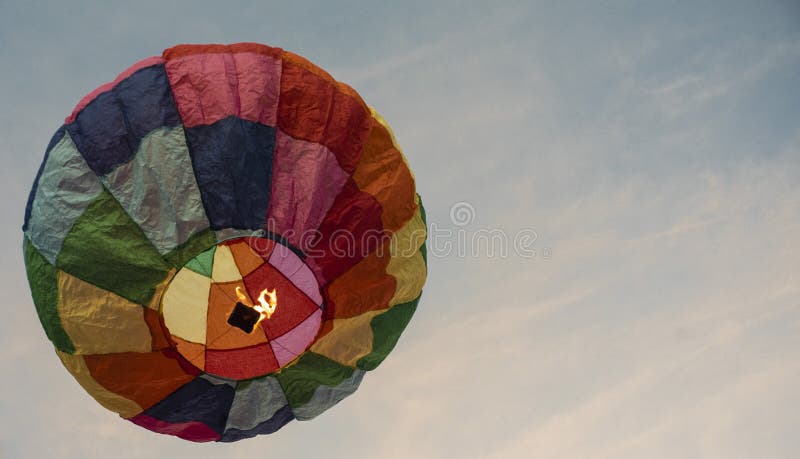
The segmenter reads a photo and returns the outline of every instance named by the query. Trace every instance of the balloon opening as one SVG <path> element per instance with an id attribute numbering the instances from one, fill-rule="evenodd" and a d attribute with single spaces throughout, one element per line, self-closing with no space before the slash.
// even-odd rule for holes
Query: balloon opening
<path id="1" fill-rule="evenodd" d="M 254 304 L 245 293 L 240 286 L 236 286 L 235 291 L 238 299 L 237 306 L 240 304 L 253 310 L 256 314 L 256 319 L 252 326 L 247 329 L 234 324 L 229 316 L 228 323 L 237 327 L 250 334 L 255 327 L 264 319 L 269 319 L 275 311 L 277 307 L 277 296 L 276 287 L 271 290 L 267 289 L 262 289 L 258 297 L 258 303 Z M 239 318 L 234 318 L 234 322 L 239 321 Z M 231 314 L 237 312 L 235 307 Z M 248 313 L 248 316 L 253 315 Z"/>
<path id="2" fill-rule="evenodd" d="M 164 330 L 175 350 L 189 363 L 205 373 L 234 380 L 255 378 L 277 371 L 294 360 L 312 345 L 321 327 L 325 302 L 313 271 L 292 249 L 279 241 L 257 236 L 248 236 L 224 240 L 198 254 L 184 265 L 171 280 L 162 297 L 160 311 Z"/>
<path id="3" fill-rule="evenodd" d="M 255 327 L 262 318 L 261 314 L 253 308 L 244 304 L 241 302 L 237 302 L 234 307 L 227 321 L 231 325 L 240 329 L 246 333 L 251 333 L 254 331 Z"/>

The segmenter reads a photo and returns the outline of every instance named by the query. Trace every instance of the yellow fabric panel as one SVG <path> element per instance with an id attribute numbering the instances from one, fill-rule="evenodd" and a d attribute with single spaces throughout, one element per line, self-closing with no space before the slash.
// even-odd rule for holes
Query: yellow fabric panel
<path id="1" fill-rule="evenodd" d="M 159 311 L 161 304 L 161 300 L 164 293 L 166 289 L 169 285 L 175 275 L 177 271 L 175 268 L 171 268 L 164 280 L 156 286 L 155 293 L 147 307 L 155 311 Z"/>
<path id="2" fill-rule="evenodd" d="M 58 356 L 67 370 L 71 373 L 78 383 L 100 404 L 107 409 L 117 413 L 124 418 L 129 418 L 135 416 L 143 411 L 142 407 L 130 400 L 113 393 L 104 388 L 96 381 L 92 377 L 89 370 L 86 365 L 82 356 L 78 355 L 72 355 L 55 350 Z"/>
<path id="3" fill-rule="evenodd" d="M 387 310 L 369 311 L 356 317 L 345 319 L 337 319 L 333 321 L 333 329 L 311 346 L 310 350 L 346 366 L 355 367 L 357 361 L 372 351 L 373 339 L 373 332 L 370 322 L 377 315 L 386 311 Z"/>
<path id="4" fill-rule="evenodd" d="M 412 179 L 416 180 L 415 179 L 413 172 L 409 165 L 407 160 L 402 152 L 402 150 L 397 141 L 393 131 L 386 120 L 372 107 L 370 105 L 369 109 L 373 118 L 386 129 L 390 136 L 393 144 L 395 148 L 399 151 L 402 158 L 411 175 Z"/>
<path id="5" fill-rule="evenodd" d="M 369 108 L 372 117 L 387 130 L 391 138 L 392 142 L 399 151 L 403 151 L 399 147 L 398 143 L 392 129 L 387 122 L 374 108 L 370 106 Z"/>
<path id="6" fill-rule="evenodd" d="M 57 306 L 62 325 L 75 347 L 76 354 L 101 354 L 127 352 L 150 352 L 152 344 L 151 334 L 144 318 L 144 310 L 142 306 L 61 271 L 58 271 L 58 287 L 59 297 Z"/>
<path id="7" fill-rule="evenodd" d="M 397 279 L 397 287 L 394 295 L 390 301 L 389 306 L 405 303 L 418 297 L 425 282 L 427 273 L 424 259 L 419 251 L 427 236 L 426 227 L 419 208 L 410 221 L 392 236 L 392 257 L 385 271 Z"/>
<path id="8" fill-rule="evenodd" d="M 213 281 L 217 283 L 237 281 L 241 280 L 242 276 L 236 264 L 232 253 L 230 249 L 227 245 L 221 245 L 216 248 L 214 256 L 212 275 Z"/>
<path id="9" fill-rule="evenodd" d="M 162 314 L 165 323 L 171 334 L 191 342 L 204 344 L 206 339 L 206 328 L 209 293 L 211 285 L 211 279 L 188 269 L 182 269 L 175 277 L 164 295 L 162 305 Z"/>

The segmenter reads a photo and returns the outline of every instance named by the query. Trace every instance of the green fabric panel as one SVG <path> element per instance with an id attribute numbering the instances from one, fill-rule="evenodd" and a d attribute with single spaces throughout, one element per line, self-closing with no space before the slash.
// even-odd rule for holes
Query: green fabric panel
<path id="1" fill-rule="evenodd" d="M 356 367 L 369 371 L 374 369 L 385 359 L 395 346 L 401 334 L 411 320 L 421 296 L 412 301 L 397 305 L 391 308 L 387 311 L 374 317 L 371 321 L 371 325 L 373 332 L 373 349 L 371 353 L 358 360 Z"/>
<path id="2" fill-rule="evenodd" d="M 212 278 L 214 254 L 215 255 L 216 246 L 212 246 L 211 248 L 191 259 L 185 266 L 192 271 L 210 278 L 211 276 Z"/>
<path id="3" fill-rule="evenodd" d="M 170 268 L 155 248 L 109 192 L 104 190 L 76 222 L 65 240 L 57 261 L 57 267 L 85 281 L 112 292 L 129 300 L 144 305 L 148 304 L 154 294 L 157 284 L 164 280 Z"/>
<path id="4" fill-rule="evenodd" d="M 303 406 L 311 400 L 317 388 L 322 385 L 331 386 L 337 386 L 352 375 L 354 369 L 340 364 L 323 356 L 307 351 L 294 365 L 283 369 L 276 376 L 292 408 Z"/>
<path id="5" fill-rule="evenodd" d="M 209 229 L 206 229 L 194 235 L 182 245 L 163 257 L 172 265 L 179 269 L 188 263 L 194 258 L 205 251 L 210 247 L 215 246 L 217 242 L 214 232 Z M 210 270 L 208 275 L 210 278 Z M 191 269 L 196 272 L 201 272 Z M 212 258 L 213 260 L 213 251 Z"/>
<path id="6" fill-rule="evenodd" d="M 419 206 L 422 220 L 426 227 L 427 232 L 427 223 L 426 212 L 424 206 L 423 206 L 421 197 L 417 194 L 418 199 L 419 197 Z M 427 267 L 427 253 L 426 242 L 423 242 L 422 246 L 419 249 Z M 427 240 L 427 233 L 426 238 Z"/>
<path id="7" fill-rule="evenodd" d="M 366 372 L 360 369 L 355 369 L 351 376 L 347 378 L 340 384 L 332 387 L 323 385 L 316 388 L 312 397 L 307 403 L 300 407 L 295 407 L 292 409 L 297 420 L 309 420 L 314 418 L 335 405 L 345 398 L 354 393 L 359 387 Z"/>
<path id="8" fill-rule="evenodd" d="M 31 243 L 30 239 L 26 237 L 23 244 L 25 262 L 27 275 L 29 282 L 33 299 L 39 319 L 48 337 L 58 350 L 71 354 L 75 352 L 75 348 L 69 337 L 63 329 L 57 308 L 58 302 L 58 279 L 57 269 L 44 258 Z"/>

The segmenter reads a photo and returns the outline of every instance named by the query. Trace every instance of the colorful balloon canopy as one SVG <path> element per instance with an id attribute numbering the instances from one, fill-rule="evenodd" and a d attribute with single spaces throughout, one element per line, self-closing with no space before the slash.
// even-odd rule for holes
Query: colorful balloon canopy
<path id="1" fill-rule="evenodd" d="M 193 441 L 233 441 L 276 431 L 292 419 L 309 420 L 357 390 L 366 371 L 375 369 L 394 347 L 415 310 L 426 278 L 425 217 L 412 175 L 387 123 L 352 90 L 304 58 L 277 48 L 245 43 L 230 45 L 179 45 L 138 63 L 83 98 L 51 140 L 29 196 L 24 225 L 24 252 L 29 282 L 38 316 L 61 361 L 84 389 L 102 405 L 141 427 Z"/>

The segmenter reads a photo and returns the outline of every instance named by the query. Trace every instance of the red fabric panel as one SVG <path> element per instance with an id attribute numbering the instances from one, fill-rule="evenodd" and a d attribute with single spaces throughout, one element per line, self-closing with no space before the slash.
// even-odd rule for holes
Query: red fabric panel
<path id="1" fill-rule="evenodd" d="M 279 366 L 271 348 L 267 343 L 255 346 L 229 350 L 217 350 L 207 349 L 205 360 L 206 372 L 234 379 L 245 379 L 252 378 L 267 374 L 277 370 Z"/>
<path id="2" fill-rule="evenodd" d="M 381 216 L 381 206 L 371 194 L 360 191 L 352 179 L 347 182 L 320 226 L 317 240 L 313 247 L 304 248 L 307 254 L 306 262 L 315 273 L 320 285 L 324 286 L 367 256 L 377 247 L 385 242 L 388 238 L 384 231 Z"/>
<path id="3" fill-rule="evenodd" d="M 347 318 L 356 316 L 371 310 L 378 310 L 386 308 L 396 289 L 396 279 L 385 271 L 391 258 L 390 244 L 386 243 L 381 249 L 371 254 L 333 281 L 327 289 L 328 302 L 325 307 L 332 309 L 334 318 Z"/>
<path id="4" fill-rule="evenodd" d="M 170 344 L 164 330 L 165 328 L 162 322 L 162 318 L 158 312 L 152 309 L 143 306 L 143 311 L 144 319 L 150 332 L 152 339 L 152 349 L 153 351 L 169 348 Z"/>
<path id="5" fill-rule="evenodd" d="M 262 266 L 243 279 L 250 296 L 256 301 L 261 289 L 276 289 L 278 302 L 275 312 L 269 319 L 265 318 L 260 324 L 270 340 L 277 338 L 303 322 L 310 315 L 318 309 L 317 305 L 272 266 L 267 264 Z"/>

